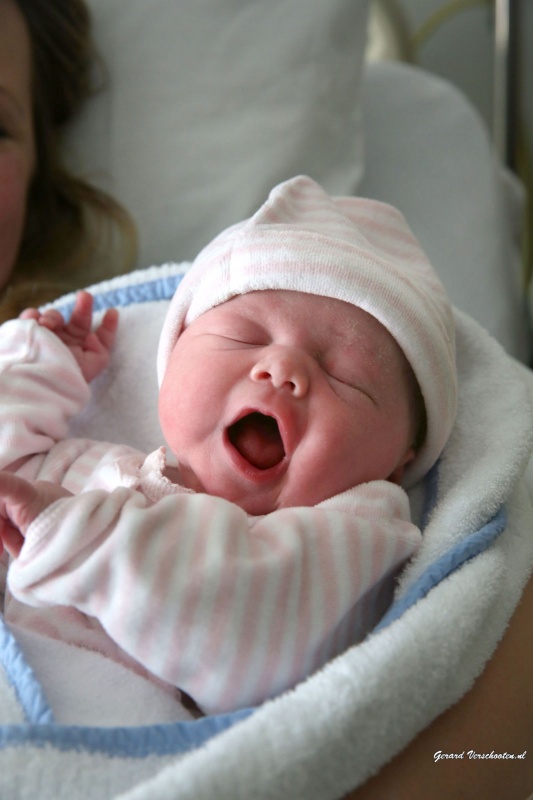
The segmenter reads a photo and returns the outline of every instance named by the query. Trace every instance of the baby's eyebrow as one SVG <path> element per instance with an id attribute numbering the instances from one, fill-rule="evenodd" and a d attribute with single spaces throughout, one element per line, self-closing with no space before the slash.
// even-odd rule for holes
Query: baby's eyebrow
<path id="1" fill-rule="evenodd" d="M 241 325 L 246 324 L 252 326 L 260 327 L 260 321 L 252 315 L 248 313 L 244 313 L 239 311 L 230 311 L 226 317 L 227 324 L 234 325 Z"/>
<path id="2" fill-rule="evenodd" d="M 346 325 L 339 328 L 331 327 L 328 330 L 326 339 L 331 346 L 339 346 L 344 352 L 348 353 L 352 350 L 356 350 L 359 354 L 363 353 L 368 360 L 373 361 L 375 357 L 375 350 L 372 346 L 373 342 L 369 340 L 368 334 L 363 332 L 355 326 L 351 327 L 348 331 Z"/>
<path id="3" fill-rule="evenodd" d="M 348 340 L 347 331 L 345 326 L 338 328 L 335 326 L 330 326 L 325 332 L 324 341 L 329 344 L 339 344 L 346 348 Z"/>

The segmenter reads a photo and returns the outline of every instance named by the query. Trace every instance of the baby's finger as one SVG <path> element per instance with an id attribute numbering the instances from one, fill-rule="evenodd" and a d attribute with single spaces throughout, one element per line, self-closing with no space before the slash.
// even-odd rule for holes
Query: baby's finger
<path id="1" fill-rule="evenodd" d="M 89 292 L 81 291 L 76 294 L 75 304 L 68 324 L 70 329 L 83 334 L 89 333 L 92 325 L 93 301 L 92 295 Z"/>
<path id="2" fill-rule="evenodd" d="M 0 497 L 8 503 L 15 503 L 26 504 L 33 501 L 36 493 L 31 483 L 9 471 L 0 471 Z"/>
<path id="3" fill-rule="evenodd" d="M 41 481 L 37 481 L 33 484 L 20 477 L 8 471 L 0 471 L 0 495 L 2 507 L 2 516 L 4 520 L 4 528 L 6 523 L 17 529 L 24 535 L 33 521 L 54 501 L 70 494 L 63 487 Z"/>
<path id="4" fill-rule="evenodd" d="M 34 308 L 27 308 L 22 311 L 19 315 L 19 319 L 33 319 L 38 321 L 41 315 L 41 313 L 38 309 Z"/>
<path id="5" fill-rule="evenodd" d="M 111 308 L 106 311 L 99 326 L 95 331 L 96 336 L 105 349 L 110 350 L 114 343 L 117 331 L 119 315 L 117 309 Z"/>
<path id="6" fill-rule="evenodd" d="M 53 331 L 61 330 L 64 326 L 64 319 L 61 313 L 54 309 L 49 309 L 43 312 L 42 312 L 35 308 L 27 308 L 22 311 L 19 316 L 20 319 L 32 319 L 38 322 L 38 324 Z"/>
<path id="7" fill-rule="evenodd" d="M 7 521 L 0 520 L 0 535 L 1 539 L 0 546 L 0 556 L 2 552 L 2 547 L 8 552 L 11 557 L 16 558 L 20 554 L 24 541 L 22 534 Z"/>
<path id="8" fill-rule="evenodd" d="M 54 332 L 60 331 L 64 328 L 65 322 L 62 314 L 57 309 L 48 309 L 40 314 L 36 319 L 40 325 Z"/>

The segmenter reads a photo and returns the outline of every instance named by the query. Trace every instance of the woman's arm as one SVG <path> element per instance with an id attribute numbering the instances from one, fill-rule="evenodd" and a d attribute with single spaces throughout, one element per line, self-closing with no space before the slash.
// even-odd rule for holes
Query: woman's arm
<path id="1" fill-rule="evenodd" d="M 344 800 L 425 800 L 430 797 L 434 800 L 503 800 L 527 800 L 533 792 L 533 578 L 531 578 L 503 639 L 482 675 L 465 697 L 438 718 L 403 751 L 362 787 L 348 794 Z M 515 759 L 482 759 L 469 758 L 469 750 L 479 754 L 489 753 L 514 755 Z M 449 754 L 464 754 L 463 759 L 442 759 L 435 761 L 437 751 Z M 515 758 L 526 752 L 524 759 Z"/>

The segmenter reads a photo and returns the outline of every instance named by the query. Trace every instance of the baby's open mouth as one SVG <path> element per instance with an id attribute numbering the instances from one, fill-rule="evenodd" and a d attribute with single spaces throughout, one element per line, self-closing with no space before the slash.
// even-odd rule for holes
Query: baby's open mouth
<path id="1" fill-rule="evenodd" d="M 232 424 L 228 429 L 229 441 L 240 454 L 244 458 L 254 467 L 261 470 L 266 470 L 272 468 L 282 461 L 285 456 L 285 450 L 277 422 L 273 417 L 265 415 L 259 412 L 251 412 Z"/>

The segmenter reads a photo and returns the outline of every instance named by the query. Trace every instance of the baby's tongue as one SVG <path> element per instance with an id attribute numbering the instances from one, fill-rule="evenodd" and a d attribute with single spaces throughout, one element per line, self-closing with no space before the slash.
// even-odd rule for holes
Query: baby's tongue
<path id="1" fill-rule="evenodd" d="M 274 466 L 282 460 L 285 454 L 277 423 L 275 419 L 257 412 L 253 412 L 240 420 L 229 429 L 229 437 L 232 444 L 245 459 L 258 469 L 268 469 Z"/>

